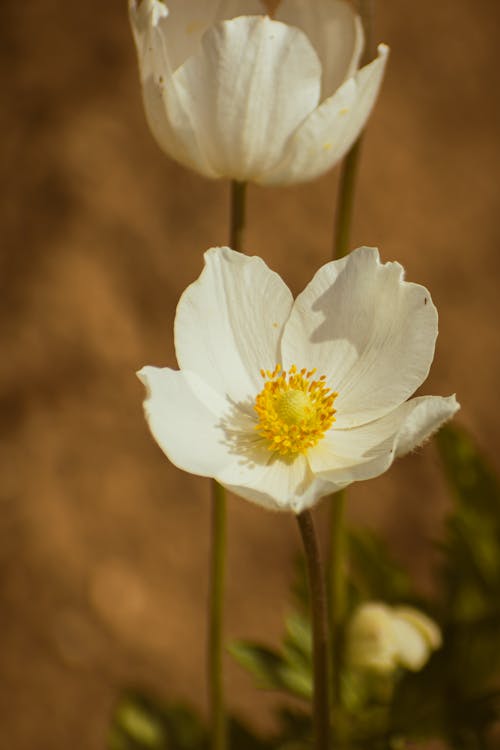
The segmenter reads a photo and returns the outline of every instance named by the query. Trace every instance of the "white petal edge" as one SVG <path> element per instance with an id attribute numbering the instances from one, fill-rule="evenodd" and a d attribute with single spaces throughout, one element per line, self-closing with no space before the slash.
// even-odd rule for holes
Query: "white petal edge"
<path id="1" fill-rule="evenodd" d="M 334 486 L 329 482 L 314 476 L 310 470 L 305 456 L 300 455 L 291 462 L 267 452 L 267 457 L 263 450 L 254 454 L 255 461 L 242 461 L 233 463 L 217 475 L 217 480 L 229 490 L 242 497 L 260 506 L 271 510 L 291 512 L 298 514 L 317 503 L 319 499 L 335 490 Z"/>
<path id="2" fill-rule="evenodd" d="M 399 407 L 389 414 L 371 423 L 349 430 L 337 430 L 333 428 L 317 446 L 309 450 L 307 456 L 312 471 L 315 475 L 332 482 L 346 485 L 356 481 L 373 478 L 385 472 L 393 462 L 395 458 L 405 454 L 420 445 L 456 413 L 460 407 L 454 395 L 449 397 L 427 396 L 412 399 Z"/>
<path id="3" fill-rule="evenodd" d="M 174 328 L 175 348 L 180 368 L 196 372 L 200 378 L 220 394 L 226 394 L 234 403 L 252 410 L 255 397 L 262 387 L 261 369 L 273 369 L 279 360 L 281 334 L 293 303 L 291 292 L 278 274 L 270 270 L 260 257 L 250 257 L 226 248 L 212 248 L 205 253 L 205 267 L 198 280 L 186 289 L 178 303 Z"/>
<path id="4" fill-rule="evenodd" d="M 442 644 L 442 634 L 438 624 L 421 611 L 409 606 L 402 605 L 393 608 L 394 614 L 398 617 L 408 622 L 421 633 L 427 644 L 433 650 L 439 649 Z"/>
<path id="5" fill-rule="evenodd" d="M 437 311 L 425 286 L 404 281 L 404 269 L 396 262 L 381 263 L 377 249 L 362 247 L 342 259 L 331 262 L 320 268 L 306 288 L 296 299 L 284 332 L 282 344 L 283 364 L 286 368 L 293 362 L 299 367 L 317 368 L 319 375 L 326 375 L 329 386 L 339 394 L 336 400 L 336 428 L 354 427 L 377 419 L 405 401 L 421 384 L 427 376 L 432 362 L 437 334 Z"/>
<path id="6" fill-rule="evenodd" d="M 333 94 L 345 80 L 355 74 L 364 45 L 364 37 L 361 19 L 355 12 L 351 4 L 342 0 L 317 0 L 313 2 L 301 0 L 282 0 L 278 6 L 275 16 L 276 20 L 298 27 L 306 33 L 318 55 L 322 66 L 322 99 L 326 99 Z"/>
<path id="7" fill-rule="evenodd" d="M 189 120 L 189 113 L 183 111 L 182 104 L 178 99 L 172 81 L 173 68 L 165 35 L 165 29 L 170 27 L 169 15 L 166 6 L 157 0 L 145 0 L 137 7 L 137 0 L 129 0 L 129 15 L 137 52 L 142 88 L 142 94 L 146 116 L 151 131 L 160 148 L 169 156 L 184 165 L 210 178 L 216 176 L 205 158 Z M 165 101 L 165 90 L 170 91 L 170 98 L 177 102 L 177 122 L 173 124 L 168 117 Z"/>
<path id="8" fill-rule="evenodd" d="M 260 175 L 273 168 L 282 158 L 288 138 L 316 107 L 320 98 L 321 66 L 315 51 L 303 31 L 272 20 L 266 16 L 247 16 L 221 22 L 209 28 L 202 40 L 199 50 L 175 71 L 170 85 L 165 88 L 165 101 L 169 120 L 188 150 L 194 137 L 212 172 L 219 177 L 228 177 L 241 181 L 258 180 Z"/>
<path id="9" fill-rule="evenodd" d="M 355 76 L 344 82 L 338 90 L 312 113 L 295 132 L 288 142 L 283 160 L 272 170 L 264 174 L 257 182 L 264 185 L 291 184 L 314 179 L 327 171 L 340 161 L 361 133 L 373 108 L 382 82 L 389 51 L 387 45 L 379 45 L 377 58 L 357 72 Z"/>
<path id="10" fill-rule="evenodd" d="M 218 21 L 242 15 L 263 14 L 263 7 L 258 0 L 193 0 L 169 0 L 162 2 L 155 0 L 143 0 L 137 8 L 137 0 L 129 0 L 130 13 L 139 29 L 144 29 L 147 22 L 153 25 L 160 24 L 172 71 L 176 70 L 185 60 L 196 52 L 199 46 L 203 35 L 211 25 Z M 169 20 L 160 23 L 164 17 Z"/>
<path id="11" fill-rule="evenodd" d="M 137 375 L 146 388 L 146 398 L 144 402 L 145 415 L 150 429 L 158 445 L 174 465 L 183 470 L 200 476 L 211 477 L 221 471 L 235 459 L 230 454 L 224 432 L 219 425 L 228 408 L 227 403 L 194 374 L 169 369 L 146 366 L 139 371 Z M 211 404 L 211 409 L 207 408 L 207 404 Z"/>

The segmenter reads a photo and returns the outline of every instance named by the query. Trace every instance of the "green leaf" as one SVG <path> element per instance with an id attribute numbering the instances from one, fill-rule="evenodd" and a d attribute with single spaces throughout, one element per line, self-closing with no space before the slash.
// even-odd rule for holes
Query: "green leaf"
<path id="1" fill-rule="evenodd" d="M 464 431 L 455 427 L 447 426 L 439 432 L 437 442 L 447 478 L 455 498 L 456 506 L 453 514 L 448 518 L 446 539 L 442 546 L 445 554 L 445 561 L 442 572 L 446 593 L 448 616 L 457 621 L 472 621 L 500 615 L 500 484 L 471 438 Z"/>
<path id="2" fill-rule="evenodd" d="M 181 705 L 164 706 L 154 699 L 136 690 L 130 690 L 125 692 L 118 702 L 113 717 L 108 746 L 110 750 L 207 750 L 207 735 L 199 717 L 190 709 Z"/>
<path id="3" fill-rule="evenodd" d="M 244 641 L 236 641 L 229 646 L 229 650 L 238 663 L 246 669 L 256 678 L 258 687 L 265 689 L 272 689 L 286 692 L 298 697 L 309 700 L 312 694 L 312 681 L 310 668 L 304 667 L 302 660 L 295 658 L 300 655 L 298 651 L 294 651 L 292 660 L 290 657 L 292 652 L 288 651 L 289 660 L 277 652 L 262 645 Z"/>

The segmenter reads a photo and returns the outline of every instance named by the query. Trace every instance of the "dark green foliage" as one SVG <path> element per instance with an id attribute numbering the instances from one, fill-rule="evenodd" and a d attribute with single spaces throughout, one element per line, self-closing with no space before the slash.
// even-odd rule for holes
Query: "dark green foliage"
<path id="1" fill-rule="evenodd" d="M 428 601 L 418 597 L 405 570 L 392 560 L 383 541 L 367 530 L 350 530 L 347 539 L 348 574 L 345 622 L 360 602 L 377 600 L 390 604 L 413 604 L 439 621 L 444 643 L 420 672 L 401 671 L 386 676 L 343 668 L 340 683 L 341 704 L 334 717 L 337 750 L 399 750 L 409 741 L 437 737 L 444 739 L 451 750 L 477 750 L 488 748 L 486 737 L 493 723 L 500 720 L 500 490 L 498 481 L 469 436 L 454 427 L 444 427 L 438 435 L 437 443 L 454 502 L 440 547 L 442 554 L 436 577 L 438 585 L 435 597 Z M 297 562 L 295 579 L 292 589 L 294 608 L 285 619 L 285 633 L 279 650 L 243 640 L 230 645 L 231 654 L 254 678 L 259 687 L 278 691 L 303 700 L 303 711 L 284 709 L 279 713 L 279 732 L 265 740 L 234 719 L 230 720 L 231 748 L 235 750 L 307 750 L 311 747 L 312 645 L 305 566 L 301 557 Z M 208 750 L 208 731 L 192 710 L 177 706 L 161 707 L 140 693 L 127 692 L 119 702 L 113 720 L 109 750 Z M 343 639 L 344 623 L 340 627 L 339 642 Z"/>
<path id="2" fill-rule="evenodd" d="M 192 709 L 181 705 L 164 705 L 138 690 L 124 692 L 117 705 L 113 716 L 108 745 L 108 750 L 209 750 L 209 740 L 208 731 L 201 719 Z M 231 718 L 229 722 L 229 730 L 230 746 L 239 750 L 274 750 L 275 744 L 259 737 L 237 719 Z"/>

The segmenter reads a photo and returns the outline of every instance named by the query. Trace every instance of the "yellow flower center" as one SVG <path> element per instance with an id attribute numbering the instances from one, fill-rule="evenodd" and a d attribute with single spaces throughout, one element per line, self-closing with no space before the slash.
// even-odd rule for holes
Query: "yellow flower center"
<path id="1" fill-rule="evenodd" d="M 325 374 L 314 380 L 315 369 L 307 371 L 305 367 L 299 371 L 294 364 L 287 371 L 283 371 L 278 363 L 273 371 L 261 370 L 261 375 L 266 381 L 262 390 L 256 397 L 254 408 L 259 418 L 256 428 L 260 435 L 267 440 L 269 450 L 284 456 L 293 457 L 316 445 L 335 421 L 333 403 L 338 394 L 327 387 Z"/>

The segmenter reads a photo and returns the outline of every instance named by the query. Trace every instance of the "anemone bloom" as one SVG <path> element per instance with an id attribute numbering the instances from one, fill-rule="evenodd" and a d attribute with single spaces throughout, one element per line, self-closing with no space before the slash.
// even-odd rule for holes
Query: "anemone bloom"
<path id="1" fill-rule="evenodd" d="M 421 611 L 408 606 L 400 606 L 392 607 L 380 602 L 366 602 L 358 607 L 349 623 L 347 630 L 347 658 L 350 664 L 357 668 L 387 674 L 400 667 L 418 672 L 426 663 L 434 650 L 440 648 L 442 641 L 441 632 L 437 624 Z"/>
<path id="2" fill-rule="evenodd" d="M 363 33 L 360 20 L 349 3 L 336 0 L 281 0 L 272 19 L 266 15 L 264 3 L 255 0 L 129 0 L 130 18 L 137 49 L 146 115 L 153 134 L 162 149 L 172 158 L 210 178 L 226 177 L 239 181 L 252 181 L 264 184 L 289 184 L 311 179 L 325 172 L 341 159 L 359 135 L 373 107 L 383 76 L 388 50 L 385 45 L 379 45 L 377 58 L 358 71 L 358 66 L 363 47 Z"/>
<path id="3" fill-rule="evenodd" d="M 437 312 L 425 287 L 404 281 L 402 267 L 397 263 L 381 264 L 376 248 L 360 248 L 347 257 L 324 265 L 295 301 L 283 280 L 258 257 L 249 257 L 225 248 L 213 248 L 205 253 L 205 267 L 199 279 L 185 290 L 178 304 L 175 322 L 175 347 L 180 370 L 145 366 L 138 374 L 148 391 L 144 409 L 151 431 L 163 451 L 176 466 L 194 474 L 211 477 L 239 495 L 268 508 L 301 512 L 322 497 L 355 481 L 378 476 L 391 466 L 394 458 L 415 448 L 459 409 L 455 397 L 424 396 L 407 400 L 428 374 L 437 335 Z"/>

